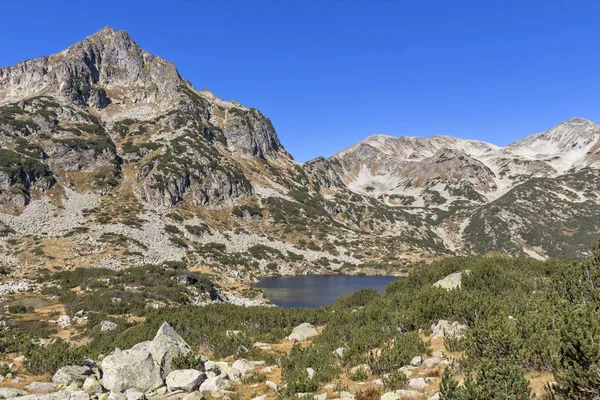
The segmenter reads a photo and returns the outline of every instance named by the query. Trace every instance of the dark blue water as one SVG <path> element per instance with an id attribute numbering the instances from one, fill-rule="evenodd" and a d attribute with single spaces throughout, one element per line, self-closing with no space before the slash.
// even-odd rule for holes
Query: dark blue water
<path id="1" fill-rule="evenodd" d="M 382 293 L 388 283 L 401 277 L 391 276 L 357 276 L 335 275 L 301 275 L 297 276 L 286 276 L 266 278 L 254 285 L 263 290 L 264 294 L 272 303 L 285 308 L 307 307 L 312 308 L 335 303 L 340 296 L 365 288 L 374 289 Z"/>

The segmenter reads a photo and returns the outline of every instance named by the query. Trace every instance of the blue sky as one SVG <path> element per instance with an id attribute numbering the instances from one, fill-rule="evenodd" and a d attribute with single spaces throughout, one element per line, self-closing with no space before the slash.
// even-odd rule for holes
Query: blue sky
<path id="1" fill-rule="evenodd" d="M 600 2 L 544 0 L 450 1 L 255 0 L 251 1 L 118 1 L 86 2 L 67 0 L 53 2 L 43 1 L 6 2 L 2 7 L 0 65 L 13 65 L 22 60 L 54 53 L 107 25 L 128 31 L 143 48 L 176 63 L 181 74 L 199 89 L 205 87 L 226 100 L 233 99 L 260 110 L 271 118 L 283 144 L 296 159 L 302 162 L 320 155 L 328 156 L 374 133 L 425 136 L 440 134 L 484 140 L 500 145 L 548 128 L 570 117 L 579 116 L 600 122 Z"/>

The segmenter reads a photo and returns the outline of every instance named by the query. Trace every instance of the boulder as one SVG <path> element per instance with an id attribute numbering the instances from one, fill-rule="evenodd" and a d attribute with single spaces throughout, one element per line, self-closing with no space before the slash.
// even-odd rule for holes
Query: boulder
<path id="1" fill-rule="evenodd" d="M 102 386 L 94 374 L 93 376 L 88 376 L 83 383 L 82 389 L 91 394 L 94 393 L 101 393 L 104 391 Z"/>
<path id="2" fill-rule="evenodd" d="M 451 337 L 460 337 L 465 329 L 468 327 L 455 321 L 440 320 L 436 324 L 431 325 L 432 332 L 432 336 L 437 337 L 444 337 L 442 336 Z"/>
<path id="3" fill-rule="evenodd" d="M 421 356 L 416 356 L 410 361 L 410 365 L 416 367 L 420 366 L 423 360 Z"/>
<path id="4" fill-rule="evenodd" d="M 29 394 L 25 391 L 20 389 L 12 388 L 0 388 L 0 396 L 6 399 L 14 398 L 19 396 L 23 396 Z"/>
<path id="5" fill-rule="evenodd" d="M 428 398 L 428 400 L 440 400 L 441 396 L 441 394 L 442 393 L 438 392 Z"/>
<path id="6" fill-rule="evenodd" d="M 430 368 L 438 365 L 442 361 L 441 358 L 437 357 L 430 357 L 432 358 L 428 358 L 423 361 L 423 365 L 428 368 Z"/>
<path id="7" fill-rule="evenodd" d="M 254 397 L 250 400 L 267 400 L 267 396 L 265 395 L 262 395 Z"/>
<path id="8" fill-rule="evenodd" d="M 118 351 L 104 358 L 102 362 L 103 380 L 103 386 L 108 390 L 112 392 L 121 393 L 129 389 L 136 389 L 143 392 L 147 392 L 155 390 L 163 385 L 163 381 L 159 364 L 155 362 L 151 352 L 144 350 L 132 350 Z"/>
<path id="9" fill-rule="evenodd" d="M 197 391 L 188 394 L 184 396 L 182 400 L 204 400 L 205 397 L 204 396 L 201 392 Z"/>
<path id="10" fill-rule="evenodd" d="M 211 376 L 204 380 L 200 386 L 199 391 L 204 392 L 209 391 L 211 392 L 219 390 L 228 390 L 231 386 L 231 382 L 226 379 L 224 375 L 217 376 Z"/>
<path id="11" fill-rule="evenodd" d="M 231 367 L 237 370 L 241 373 L 242 377 L 246 375 L 248 373 L 254 370 L 259 366 L 264 364 L 264 361 L 248 361 L 244 359 L 240 359 L 240 360 L 235 361 Z"/>
<path id="12" fill-rule="evenodd" d="M 311 397 L 315 400 L 327 400 L 328 395 L 326 392 L 321 394 L 315 395 L 314 395 Z"/>
<path id="13" fill-rule="evenodd" d="M 124 394 L 111 392 L 106 399 L 107 400 L 127 400 L 127 398 Z"/>
<path id="14" fill-rule="evenodd" d="M 21 400 L 90 400 L 89 396 L 86 392 L 82 391 L 73 391 L 63 390 L 58 392 L 45 394 L 33 394 L 22 396 L 17 399 Z"/>
<path id="15" fill-rule="evenodd" d="M 339 394 L 339 399 L 342 400 L 352 400 L 356 397 L 351 393 L 346 391 L 341 391 Z"/>
<path id="16" fill-rule="evenodd" d="M 33 382 L 24 387 L 24 388 L 27 392 L 37 394 L 47 393 L 55 391 L 58 387 L 58 385 L 52 382 Z"/>
<path id="17" fill-rule="evenodd" d="M 471 271 L 469 270 L 453 273 L 438 281 L 433 284 L 434 287 L 442 288 L 447 290 L 460 289 L 462 281 L 462 274 L 468 275 Z"/>
<path id="18" fill-rule="evenodd" d="M 207 371 L 213 371 L 217 369 L 216 363 L 213 361 L 209 361 L 211 360 L 204 362 L 204 370 Z"/>
<path id="19" fill-rule="evenodd" d="M 401 399 L 410 398 L 419 398 L 424 395 L 420 392 L 414 390 L 410 390 L 400 389 L 402 390 L 397 390 L 396 393 Z"/>
<path id="20" fill-rule="evenodd" d="M 170 372 L 166 379 L 166 384 L 167 388 L 171 391 L 182 390 L 187 391 L 191 391 L 199 387 L 203 380 L 205 376 L 202 372 L 192 369 L 187 369 L 185 370 L 175 370 Z"/>
<path id="21" fill-rule="evenodd" d="M 303 323 L 293 329 L 292 334 L 288 338 L 289 340 L 294 341 L 304 341 L 310 338 L 318 335 L 318 332 L 314 326 L 309 323 Z"/>
<path id="22" fill-rule="evenodd" d="M 191 350 L 190 346 L 182 339 L 168 323 L 164 322 L 160 328 L 152 341 L 142 342 L 132 347 L 131 351 L 145 350 L 150 352 L 154 361 L 160 366 L 162 379 L 165 379 L 169 372 L 171 372 L 171 363 L 173 358 L 179 355 L 185 355 Z"/>
<path id="23" fill-rule="evenodd" d="M 139 391 L 135 389 L 128 389 L 124 394 L 127 400 L 143 400 L 146 398 L 143 392 Z"/>
<path id="24" fill-rule="evenodd" d="M 73 383 L 82 384 L 87 377 L 93 375 L 93 371 L 89 367 L 85 366 L 66 366 L 59 369 L 54 375 L 52 379 L 53 383 L 60 385 L 68 386 Z"/>
<path id="25" fill-rule="evenodd" d="M 102 332 L 111 331 L 116 329 L 118 325 L 116 323 L 109 321 L 105 321 L 107 320 L 103 321 L 102 321 L 100 325 L 100 331 Z"/>
<path id="26" fill-rule="evenodd" d="M 429 382 L 425 380 L 427 379 L 420 377 L 422 378 L 414 378 L 409 380 L 408 383 L 408 388 L 417 390 L 424 389 L 428 386 Z"/>
<path id="27" fill-rule="evenodd" d="M 271 381 L 267 380 L 265 383 L 266 386 L 275 391 L 278 391 L 279 389 L 279 388 L 276 383 L 275 383 Z"/>
<path id="28" fill-rule="evenodd" d="M 400 398 L 400 396 L 395 392 L 386 392 L 379 398 L 382 400 L 399 400 Z"/>

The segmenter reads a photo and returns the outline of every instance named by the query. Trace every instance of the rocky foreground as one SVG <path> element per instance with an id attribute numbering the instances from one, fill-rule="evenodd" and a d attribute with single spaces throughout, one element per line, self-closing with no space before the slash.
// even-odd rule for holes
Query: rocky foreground
<path id="1" fill-rule="evenodd" d="M 124 350 L 118 349 L 98 362 L 87 359 L 84 365 L 73 365 L 60 368 L 54 375 L 51 382 L 32 382 L 20 388 L 0 388 L 0 397 L 28 400 L 87 400 L 92 399 L 109 400 L 173 399 L 200 400 L 206 397 L 232 399 L 252 390 L 254 400 L 262 400 L 278 397 L 282 388 L 278 383 L 277 365 L 269 365 L 264 361 L 250 361 L 243 359 L 232 361 L 214 361 L 201 354 L 191 354 L 191 348 L 166 321 L 159 329 L 153 340 L 139 343 L 129 349 Z M 409 364 L 398 369 L 408 378 L 405 389 L 386 392 L 380 398 L 387 400 L 395 400 L 403 398 L 420 398 L 439 399 L 436 389 L 439 382 L 440 369 L 451 364 L 444 351 L 436 350 L 427 358 L 416 354 Z M 324 385 L 317 393 L 297 393 L 298 398 L 304 397 L 325 400 L 329 398 L 354 399 L 355 395 L 346 387 L 333 383 Z M 319 335 L 319 330 L 306 322 L 296 327 L 287 339 L 291 342 L 309 344 L 311 339 Z M 432 327 L 432 338 L 457 337 L 466 327 L 456 323 L 441 321 Z M 364 373 L 365 381 L 353 386 L 363 389 L 383 387 L 386 376 L 368 381 L 371 372 L 367 364 L 353 367 L 349 374 Z M 196 368 L 177 369 L 176 364 L 183 358 L 194 363 Z M 254 346 L 268 352 L 274 345 L 257 342 Z M 340 348 L 334 352 L 340 360 L 348 349 Z M 102 330 L 116 328 L 107 322 L 102 324 Z M 309 378 L 316 372 L 311 368 L 307 368 L 306 373 Z M 234 336 L 240 332 L 228 332 Z"/>

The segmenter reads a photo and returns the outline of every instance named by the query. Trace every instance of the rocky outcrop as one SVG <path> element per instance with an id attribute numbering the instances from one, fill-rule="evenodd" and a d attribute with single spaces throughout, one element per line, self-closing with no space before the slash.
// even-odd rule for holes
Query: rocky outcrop
<path id="1" fill-rule="evenodd" d="M 145 392 L 154 390 L 162 386 L 164 381 L 171 371 L 171 362 L 174 357 L 185 354 L 190 351 L 189 347 L 170 325 L 164 323 L 160 328 L 152 341 L 139 343 L 130 349 L 122 351 L 118 350 L 104 359 L 101 366 L 103 373 L 103 387 L 113 392 L 121 393 L 129 389 L 135 389 Z"/>

